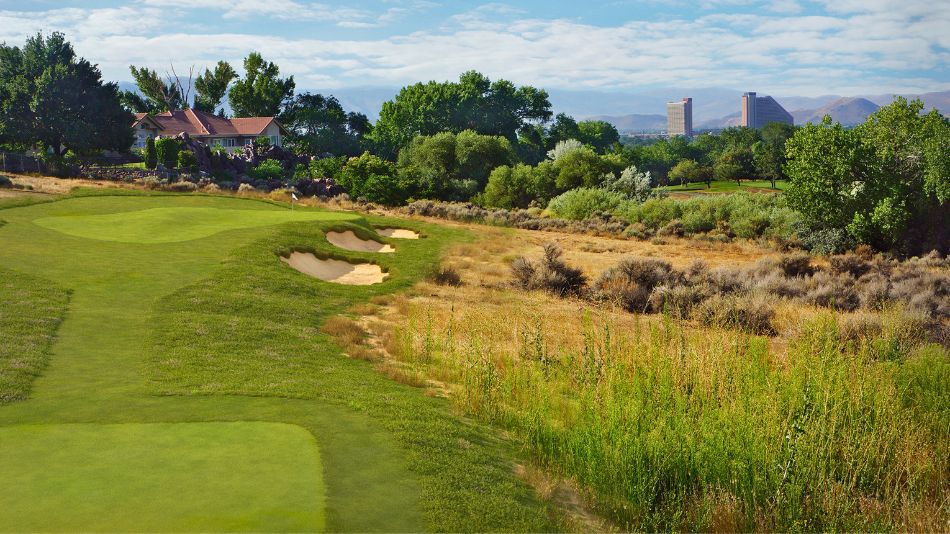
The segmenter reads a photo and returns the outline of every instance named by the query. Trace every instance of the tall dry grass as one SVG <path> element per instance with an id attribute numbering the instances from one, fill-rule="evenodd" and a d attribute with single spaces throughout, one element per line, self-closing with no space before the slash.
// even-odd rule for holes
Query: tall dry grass
<path id="1" fill-rule="evenodd" d="M 626 528 L 641 530 L 947 530 L 950 482 L 950 360 L 946 351 L 932 346 L 905 351 L 896 360 L 884 337 L 850 340 L 841 334 L 834 316 L 826 313 L 806 323 L 783 355 L 771 353 L 766 339 L 736 332 L 688 329 L 674 319 L 643 320 L 578 309 L 547 314 L 529 301 L 504 303 L 506 314 L 490 308 L 456 309 L 424 303 L 408 303 L 405 318 L 385 345 L 406 376 L 428 376 L 448 385 L 449 397 L 463 412 L 505 428 L 521 439 L 544 467 L 589 489 L 599 511 Z"/>

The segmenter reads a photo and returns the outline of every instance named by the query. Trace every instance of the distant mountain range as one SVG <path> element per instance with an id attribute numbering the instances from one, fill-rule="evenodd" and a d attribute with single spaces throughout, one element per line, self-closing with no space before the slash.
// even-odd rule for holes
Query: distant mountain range
<path id="1" fill-rule="evenodd" d="M 716 87 L 710 88 L 668 88 L 631 92 L 607 92 L 587 90 L 548 90 L 554 113 L 565 113 L 579 119 L 606 120 L 623 132 L 666 130 L 666 103 L 686 97 L 693 97 L 693 120 L 695 129 L 716 129 L 740 124 L 739 106 L 743 91 Z M 796 124 L 819 121 L 826 114 L 845 125 L 854 125 L 862 122 L 880 106 L 891 103 L 893 94 L 865 95 L 847 97 L 840 95 L 828 95 L 809 97 L 772 94 L 774 98 L 793 115 Z M 371 86 L 330 89 L 298 88 L 298 92 L 306 91 L 336 96 L 346 110 L 364 113 L 372 121 L 377 120 L 382 103 L 394 97 L 400 88 Z M 950 117 L 950 90 L 915 95 L 901 95 L 910 98 L 920 97 L 924 102 L 926 109 L 935 108 L 945 115 Z M 134 89 L 134 85 L 128 82 L 120 82 L 121 89 Z"/>

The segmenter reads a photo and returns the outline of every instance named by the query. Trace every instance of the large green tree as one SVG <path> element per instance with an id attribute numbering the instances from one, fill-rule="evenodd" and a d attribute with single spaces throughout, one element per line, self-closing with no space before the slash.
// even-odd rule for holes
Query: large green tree
<path id="1" fill-rule="evenodd" d="M 881 108 L 870 116 L 865 123 L 851 130 L 832 123 L 829 116 L 820 124 L 809 124 L 796 131 L 786 144 L 788 161 L 787 170 L 790 181 L 786 194 L 790 206 L 799 211 L 817 228 L 845 228 L 854 239 L 882 249 L 895 249 L 905 252 L 917 252 L 929 248 L 947 249 L 950 229 L 946 223 L 950 204 L 950 122 L 935 110 L 922 115 L 923 103 L 898 97 L 889 105 Z"/>
<path id="2" fill-rule="evenodd" d="M 365 115 L 353 112 L 347 113 L 337 99 L 332 96 L 326 97 L 319 94 L 304 93 L 295 96 L 286 107 L 281 117 L 281 121 L 292 133 L 291 144 L 299 151 L 313 155 L 325 154 L 355 156 L 360 154 L 362 138 L 372 129 Z"/>
<path id="3" fill-rule="evenodd" d="M 462 74 L 458 82 L 437 82 L 419 83 L 403 88 L 392 101 L 385 102 L 371 136 L 379 151 L 391 157 L 419 135 L 434 135 L 441 132 L 458 133 L 468 129 L 484 135 L 503 136 L 513 143 L 517 138 L 518 131 L 529 124 L 549 120 L 551 113 L 547 92 L 528 86 L 517 87 L 505 80 L 491 81 L 480 73 L 471 71 Z"/>
<path id="4" fill-rule="evenodd" d="M 589 145 L 595 149 L 598 153 L 604 153 L 609 148 L 618 143 L 620 138 L 618 130 L 611 124 L 605 121 L 595 120 L 578 122 L 577 124 L 580 134 L 579 140 L 585 144 Z"/>
<path id="5" fill-rule="evenodd" d="M 188 108 L 188 93 L 190 89 L 190 83 L 187 89 L 177 75 L 168 77 L 164 79 L 153 69 L 145 67 L 135 67 L 134 65 L 129 67 L 133 78 L 139 91 L 140 95 L 126 91 L 123 97 L 123 103 L 133 111 L 150 113 Z"/>
<path id="6" fill-rule="evenodd" d="M 22 48 L 0 45 L 0 136 L 17 143 L 38 144 L 52 151 L 54 156 L 62 156 L 65 151 L 83 152 L 107 149 L 114 150 L 127 150 L 133 142 L 133 134 L 130 126 L 133 118 L 121 105 L 116 83 L 103 83 L 100 72 L 96 66 L 77 56 L 73 48 L 61 33 L 53 33 L 45 38 L 41 33 L 29 38 Z"/>
<path id="7" fill-rule="evenodd" d="M 469 130 L 456 134 L 444 132 L 431 136 L 417 136 L 410 145 L 400 151 L 398 162 L 399 169 L 406 181 L 416 184 L 416 190 L 421 197 L 451 200 L 465 200 L 484 188 L 490 173 L 496 167 L 512 164 L 516 158 L 510 142 L 505 137 L 481 135 Z"/>
<path id="8" fill-rule="evenodd" d="M 252 52 L 244 60 L 245 76 L 233 84 L 228 93 L 228 99 L 235 117 L 276 116 L 280 114 L 293 96 L 295 87 L 293 76 L 281 79 L 279 67 L 275 64 L 264 60 L 258 52 Z"/>
<path id="9" fill-rule="evenodd" d="M 195 96 L 194 107 L 198 110 L 210 113 L 215 113 L 227 93 L 228 87 L 238 76 L 236 72 L 228 62 L 219 61 L 213 70 L 207 69 L 194 80 Z"/>

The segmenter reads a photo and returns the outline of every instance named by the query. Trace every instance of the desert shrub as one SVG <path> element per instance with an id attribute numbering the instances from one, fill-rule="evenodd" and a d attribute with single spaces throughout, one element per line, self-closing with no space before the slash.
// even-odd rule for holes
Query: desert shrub
<path id="1" fill-rule="evenodd" d="M 751 285 L 760 292 L 787 298 L 799 298 L 805 295 L 807 288 L 807 283 L 804 279 L 795 277 L 790 278 L 777 271 L 760 275 L 755 278 Z"/>
<path id="2" fill-rule="evenodd" d="M 909 310 L 925 314 L 932 317 L 941 318 L 950 318 L 950 276 L 912 269 L 900 272 L 893 276 L 890 294 L 893 299 L 906 303 Z"/>
<path id="3" fill-rule="evenodd" d="M 581 270 L 569 266 L 561 259 L 562 253 L 561 249 L 554 243 L 549 243 L 544 246 L 543 258 L 536 264 L 525 258 L 517 258 L 511 265 L 515 285 L 521 289 L 530 290 L 541 289 L 559 296 L 577 296 L 583 293 L 587 281 Z"/>
<path id="4" fill-rule="evenodd" d="M 155 177 L 149 176 L 142 179 L 142 183 L 145 188 L 151 190 L 156 190 L 161 188 L 163 184 L 163 181 Z"/>
<path id="5" fill-rule="evenodd" d="M 818 306 L 830 308 L 842 311 L 852 311 L 858 308 L 861 303 L 860 298 L 850 278 L 823 272 L 818 272 L 808 280 L 808 290 L 804 297 L 805 302 Z"/>
<path id="6" fill-rule="evenodd" d="M 192 151 L 188 150 L 180 150 L 177 156 L 177 168 L 184 170 L 191 170 L 197 168 L 197 159 L 195 155 Z"/>
<path id="7" fill-rule="evenodd" d="M 459 287 L 463 285 L 462 279 L 457 270 L 451 267 L 439 267 L 429 274 L 429 280 L 438 285 L 455 287 Z"/>
<path id="8" fill-rule="evenodd" d="M 552 199 L 548 205 L 548 209 L 556 216 L 572 220 L 585 220 L 598 213 L 613 213 L 626 201 L 622 194 L 598 188 L 591 188 L 581 187 L 566 192 Z"/>
<path id="9" fill-rule="evenodd" d="M 693 308 L 712 296 L 713 288 L 707 284 L 697 285 L 662 285 L 654 288 L 649 297 L 649 308 L 656 312 L 667 313 L 675 317 L 684 318 L 689 316 Z"/>
<path id="10" fill-rule="evenodd" d="M 155 141 L 155 146 L 157 162 L 161 164 L 168 169 L 174 168 L 177 163 L 180 144 L 178 140 L 173 138 L 160 138 Z"/>
<path id="11" fill-rule="evenodd" d="M 209 183 L 201 188 L 202 192 L 213 194 L 220 193 L 221 189 L 219 185 L 215 183 Z"/>
<path id="12" fill-rule="evenodd" d="M 193 192 L 197 190 L 198 186 L 194 183 L 187 181 L 178 181 L 166 185 L 162 188 L 167 191 L 178 192 Z"/>
<path id="13" fill-rule="evenodd" d="M 12 188 L 14 184 L 13 184 L 12 180 L 8 177 L 3 175 L 0 175 L 0 188 Z"/>
<path id="14" fill-rule="evenodd" d="M 848 253 L 844 254 L 831 256 L 829 259 L 831 271 L 836 274 L 847 274 L 855 278 L 859 278 L 871 270 L 872 264 L 866 259 L 854 253 Z"/>
<path id="15" fill-rule="evenodd" d="M 826 255 L 833 254 L 840 254 L 852 248 L 855 244 L 845 228 L 815 228 L 804 222 L 796 222 L 794 228 L 794 230 L 804 248 L 818 254 Z"/>
<path id="16" fill-rule="evenodd" d="M 656 235 L 660 237 L 669 237 L 673 236 L 677 237 L 681 237 L 685 234 L 683 224 L 679 219 L 674 219 L 669 222 L 657 230 Z"/>
<path id="17" fill-rule="evenodd" d="M 239 194 L 244 193 L 252 193 L 258 191 L 253 185 L 246 183 L 241 183 L 237 190 Z"/>
<path id="18" fill-rule="evenodd" d="M 682 274 L 674 270 L 669 263 L 661 260 L 640 258 L 625 258 L 616 266 L 605 271 L 594 283 L 592 287 L 592 294 L 595 299 L 614 303 L 621 306 L 628 311 L 641 312 L 651 311 L 650 298 L 654 289 L 662 285 L 675 286 L 683 282 Z"/>
<path id="19" fill-rule="evenodd" d="M 715 295 L 704 301 L 694 308 L 692 315 L 694 319 L 705 325 L 723 328 L 734 328 L 756 334 L 771 335 L 776 333 L 772 323 L 775 314 L 774 310 L 764 295 L 747 293 L 732 295 Z"/>
<path id="20" fill-rule="evenodd" d="M 783 254 L 778 261 L 778 266 L 786 276 L 797 277 L 809 276 L 815 273 L 815 269 L 811 264 L 811 258 L 808 254 L 802 253 Z"/>
<path id="21" fill-rule="evenodd" d="M 890 294 L 891 284 L 888 277 L 880 273 L 875 272 L 866 274 L 856 281 L 856 287 L 861 305 L 864 309 L 878 309 L 885 305 L 890 299 Z"/>

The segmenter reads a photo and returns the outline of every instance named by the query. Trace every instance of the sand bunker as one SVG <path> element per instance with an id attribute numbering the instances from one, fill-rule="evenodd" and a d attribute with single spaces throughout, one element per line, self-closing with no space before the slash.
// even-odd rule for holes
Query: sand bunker
<path id="1" fill-rule="evenodd" d="M 419 234 L 411 230 L 395 228 L 384 228 L 376 230 L 378 231 L 376 232 L 385 237 L 403 239 L 419 239 Z"/>
<path id="2" fill-rule="evenodd" d="M 383 282 L 388 275 L 377 265 L 369 263 L 354 264 L 344 261 L 329 259 L 319 259 L 313 253 L 294 252 L 288 257 L 281 257 L 281 260 L 293 268 L 307 275 L 329 282 L 350 285 L 369 285 Z"/>
<path id="3" fill-rule="evenodd" d="M 362 252 L 392 253 L 396 250 L 390 245 L 373 240 L 364 240 L 355 235 L 353 231 L 348 230 L 344 232 L 327 232 L 326 236 L 328 241 L 335 246 L 341 248 L 348 250 Z"/>

